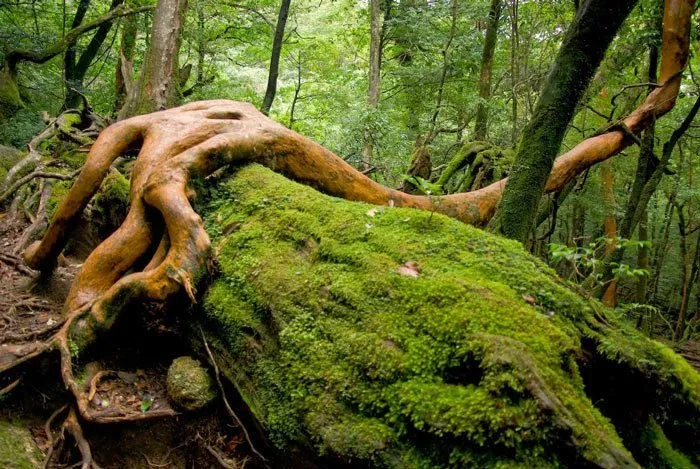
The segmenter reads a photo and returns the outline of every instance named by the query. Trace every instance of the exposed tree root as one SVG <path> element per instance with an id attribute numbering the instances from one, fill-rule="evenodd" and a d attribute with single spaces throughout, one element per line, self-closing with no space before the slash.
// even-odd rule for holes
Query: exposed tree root
<path id="1" fill-rule="evenodd" d="M 101 469 L 93 459 L 90 446 L 83 434 L 81 427 L 74 409 L 71 408 L 67 417 L 62 426 L 72 435 L 81 454 L 82 460 L 80 465 L 81 469 Z"/>

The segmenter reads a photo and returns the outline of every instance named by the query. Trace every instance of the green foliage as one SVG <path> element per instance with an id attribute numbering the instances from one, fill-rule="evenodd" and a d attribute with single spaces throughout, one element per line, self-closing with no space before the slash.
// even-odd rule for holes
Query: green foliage
<path id="1" fill-rule="evenodd" d="M 683 383 L 674 392 L 664 391 L 658 402 L 691 402 L 695 413 L 673 417 L 697 419 L 699 375 L 665 347 L 648 341 L 594 303 L 584 300 L 559 281 L 545 265 L 523 252 L 518 245 L 436 214 L 404 209 L 372 207 L 324 196 L 254 165 L 244 169 L 211 195 L 205 219 L 223 272 L 205 298 L 208 325 L 218 333 L 235 364 L 225 370 L 278 445 L 310 441 L 318 451 L 389 467 L 456 467 L 465 464 L 543 466 L 603 461 L 612 454 L 628 456 L 615 430 L 587 397 L 575 362 L 584 336 L 597 342 L 602 356 L 653 376 L 662 375 L 666 383 Z M 575 441 L 575 455 L 564 450 L 570 443 L 567 434 Z M 570 427 L 564 433 L 559 426 L 563 417 Z M 595 319 L 595 314 L 607 316 L 605 324 Z"/>
<path id="2" fill-rule="evenodd" d="M 606 250 L 604 248 L 614 245 L 616 249 L 650 247 L 651 243 L 647 241 L 636 241 L 619 238 L 612 240 L 608 238 L 602 237 L 584 246 L 576 246 L 570 247 L 562 244 L 552 243 L 548 244 L 550 261 L 554 266 L 564 264 L 570 268 L 572 274 L 568 279 L 581 283 L 603 285 L 602 263 L 599 253 Z M 625 263 L 611 263 L 616 280 L 644 277 L 648 277 L 650 272 L 646 269 L 635 268 Z"/>

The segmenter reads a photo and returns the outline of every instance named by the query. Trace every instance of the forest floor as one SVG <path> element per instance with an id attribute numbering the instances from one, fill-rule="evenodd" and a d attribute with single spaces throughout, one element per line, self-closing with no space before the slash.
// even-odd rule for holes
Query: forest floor
<path id="1" fill-rule="evenodd" d="M 242 467 L 251 459 L 240 428 L 232 425 L 222 405 L 218 401 L 201 411 L 179 415 L 174 418 L 147 420 L 130 424 L 85 425 L 83 429 L 92 449 L 94 459 L 102 468 L 183 468 Z M 176 357 L 188 353 L 187 348 L 165 336 L 157 337 L 137 333 L 128 340 L 109 340 L 106 348 L 93 354 L 92 361 L 82 365 L 86 371 L 85 382 L 90 383 L 93 407 L 116 415 L 154 410 L 168 405 L 165 386 L 165 377 L 169 363 Z M 42 339 L 41 335 L 59 328 L 62 321 L 62 307 L 73 279 L 79 269 L 81 259 L 64 258 L 49 279 L 40 279 L 37 273 L 25 267 L 14 249 L 26 226 L 25 221 L 0 213 L 0 346 Z M 29 430 L 37 447 L 44 456 L 55 446 L 52 467 L 66 467 L 81 459 L 70 438 L 63 444 L 59 417 L 51 424 L 47 423 L 54 412 L 72 401 L 72 396 L 63 386 L 58 369 L 58 355 L 56 354 L 0 378 L 0 424 L 18 425 Z"/>

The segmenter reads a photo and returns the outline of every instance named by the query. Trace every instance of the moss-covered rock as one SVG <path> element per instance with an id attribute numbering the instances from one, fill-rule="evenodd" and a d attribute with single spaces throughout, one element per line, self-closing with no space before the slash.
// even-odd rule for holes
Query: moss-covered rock
<path id="1" fill-rule="evenodd" d="M 700 429 L 700 376 L 684 360 L 659 343 L 644 338 L 610 311 L 574 292 L 545 265 L 522 250 L 520 245 L 436 214 L 408 209 L 377 207 L 328 197 L 259 166 L 248 166 L 211 191 L 203 213 L 222 270 L 205 297 L 206 327 L 220 340 L 212 345 L 225 359 L 225 371 L 274 442 L 281 447 L 302 444 L 350 462 L 383 467 L 588 467 L 633 467 L 650 459 L 640 452 L 630 453 L 646 436 L 635 420 L 605 415 L 596 406 L 608 396 L 595 375 L 598 367 L 619 377 L 630 376 L 649 387 L 646 393 L 637 388 L 626 389 L 635 400 L 609 400 L 623 407 L 634 401 L 636 420 L 655 421 L 677 453 L 698 464 L 700 451 L 696 443 Z"/>
<path id="2" fill-rule="evenodd" d="M 37 447 L 29 430 L 19 423 L 14 423 L 7 421 L 0 421 L 0 467 L 8 469 L 33 469 L 39 467 L 43 456 Z"/>
<path id="3" fill-rule="evenodd" d="M 204 407 L 216 397 L 213 380 L 199 362 L 193 358 L 188 356 L 183 356 L 174 360 L 168 370 L 167 375 L 167 389 L 169 398 L 179 407 L 191 411 L 198 410 Z"/>

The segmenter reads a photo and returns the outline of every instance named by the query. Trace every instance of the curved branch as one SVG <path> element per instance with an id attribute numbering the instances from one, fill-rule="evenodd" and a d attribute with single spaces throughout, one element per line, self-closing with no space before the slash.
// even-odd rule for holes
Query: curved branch
<path id="1" fill-rule="evenodd" d="M 26 61 L 40 64 L 44 63 L 64 51 L 68 46 L 74 42 L 83 34 L 99 27 L 104 23 L 120 17 L 136 14 L 141 12 L 153 10 L 154 6 L 147 6 L 131 9 L 124 6 L 120 5 L 92 21 L 84 24 L 72 29 L 60 40 L 47 48 L 40 51 L 32 51 L 24 49 L 14 49 L 7 51 L 5 59 L 5 64 L 9 69 L 14 70 L 19 62 Z"/>
<path id="2" fill-rule="evenodd" d="M 558 157 L 555 161 L 545 187 L 545 194 L 560 190 L 578 175 L 590 167 L 619 153 L 635 142 L 629 134 L 637 135 L 648 127 L 650 123 L 667 113 L 674 107 L 681 81 L 681 74 L 686 65 L 689 47 L 690 22 L 692 17 L 694 0 L 666 0 L 664 13 L 660 86 L 653 91 L 638 108 L 605 132 L 585 139 L 569 151 Z M 479 201 L 481 216 L 473 220 L 474 224 L 480 225 L 486 223 L 492 217 L 501 198 L 507 178 L 472 193 Z"/>

